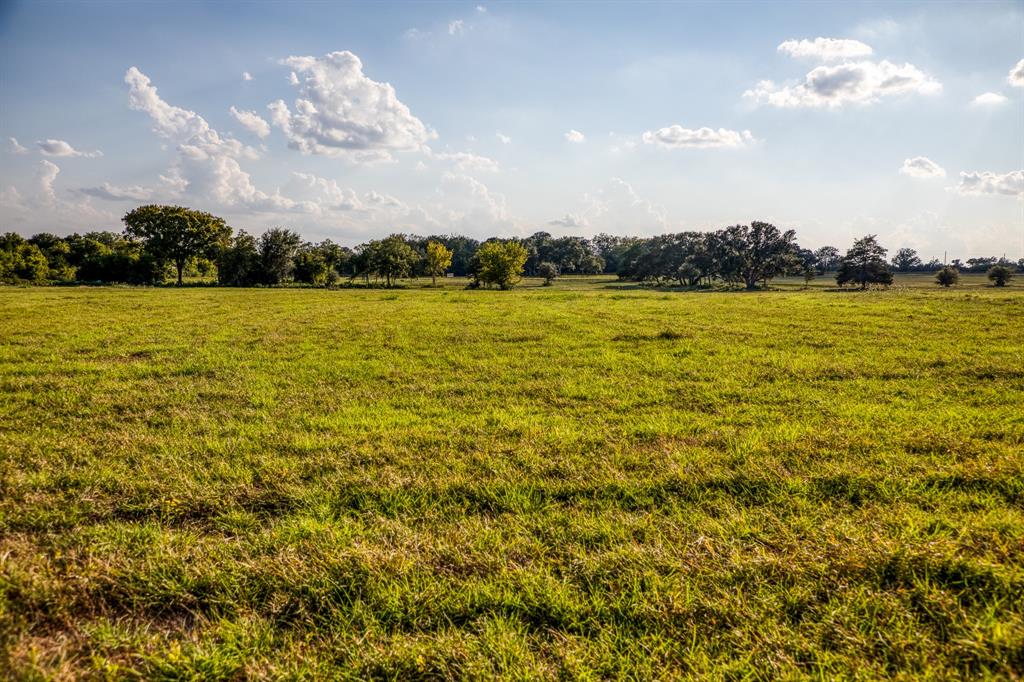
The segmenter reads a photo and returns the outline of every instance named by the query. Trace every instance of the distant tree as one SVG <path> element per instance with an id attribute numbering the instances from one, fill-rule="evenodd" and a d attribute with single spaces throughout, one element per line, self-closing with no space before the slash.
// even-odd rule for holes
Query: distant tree
<path id="1" fill-rule="evenodd" d="M 945 266 L 937 272 L 935 277 L 936 283 L 944 287 L 950 287 L 957 284 L 959 280 L 959 272 L 957 268 L 950 266 Z"/>
<path id="2" fill-rule="evenodd" d="M 66 281 L 75 279 L 75 268 L 69 263 L 70 247 L 65 239 L 49 233 L 39 233 L 28 239 L 28 243 L 37 246 L 47 259 L 48 265 L 48 271 L 47 278 L 56 281 Z"/>
<path id="3" fill-rule="evenodd" d="M 16 233 L 8 233 L 0 237 L 0 281 L 11 283 L 22 282 L 41 283 L 46 281 L 49 270 L 47 258 L 39 247 L 34 244 L 28 242 Z"/>
<path id="4" fill-rule="evenodd" d="M 503 241 L 495 240 L 484 243 L 477 252 L 474 278 L 477 283 L 487 286 L 494 284 L 503 289 L 511 289 L 520 280 L 528 254 L 526 249 L 517 241 Z"/>
<path id="5" fill-rule="evenodd" d="M 305 244 L 297 252 L 293 261 L 293 279 L 297 282 L 316 285 L 322 285 L 327 282 L 328 274 L 331 269 L 321 250 L 312 244 Z"/>
<path id="6" fill-rule="evenodd" d="M 782 232 L 775 226 L 765 222 L 753 221 L 749 227 L 739 225 L 727 228 L 723 231 L 721 241 L 727 254 L 723 261 L 726 265 L 725 277 L 743 283 L 746 289 L 753 289 L 761 282 L 765 283 L 791 269 L 796 261 L 798 247 L 795 241 L 795 233 L 792 229 Z"/>
<path id="7" fill-rule="evenodd" d="M 369 266 L 371 271 L 385 279 L 387 287 L 392 287 L 397 280 L 410 274 L 420 258 L 419 254 L 408 244 L 402 236 L 394 234 L 375 244 L 371 251 Z"/>
<path id="8" fill-rule="evenodd" d="M 987 277 L 996 287 L 1004 287 L 1013 277 L 1013 273 L 1011 269 L 1005 265 L 998 264 L 991 267 L 987 272 Z"/>
<path id="9" fill-rule="evenodd" d="M 452 260 L 453 252 L 439 242 L 431 240 L 427 242 L 425 260 L 427 271 L 432 276 L 432 284 L 436 287 L 436 278 L 444 273 L 451 266 Z"/>
<path id="10" fill-rule="evenodd" d="M 555 278 L 559 277 L 559 269 L 554 263 L 548 262 L 541 262 L 537 269 L 537 274 L 544 279 L 543 286 L 550 286 Z"/>
<path id="11" fill-rule="evenodd" d="M 262 271 L 260 254 L 256 239 L 244 231 L 240 231 L 220 252 L 217 259 L 217 268 L 218 282 L 223 285 L 240 287 L 245 286 L 251 286 L 261 281 Z"/>
<path id="12" fill-rule="evenodd" d="M 302 240 L 298 234 L 285 228 L 272 228 L 261 235 L 258 247 L 260 262 L 260 279 L 263 283 L 272 285 L 281 283 L 290 278 L 293 272 L 295 255 L 302 244 Z"/>
<path id="13" fill-rule="evenodd" d="M 920 267 L 922 264 L 917 252 L 913 249 L 904 247 L 899 249 L 892 259 L 892 264 L 899 272 L 909 272 Z"/>
<path id="14" fill-rule="evenodd" d="M 877 243 L 876 235 L 869 235 L 855 241 L 853 245 L 841 259 L 837 273 L 836 280 L 839 286 L 843 286 L 848 283 L 854 283 L 859 285 L 862 290 L 873 284 L 891 285 L 894 279 L 885 259 L 886 249 Z"/>
<path id="15" fill-rule="evenodd" d="M 186 264 L 190 259 L 202 256 L 214 256 L 218 247 L 224 244 L 231 234 L 231 230 L 223 219 L 204 212 L 177 206 L 145 205 L 135 209 L 126 214 L 123 219 L 126 235 L 141 242 L 145 251 L 158 261 L 170 261 L 177 270 L 177 284 L 181 286 L 183 271 Z"/>
<path id="16" fill-rule="evenodd" d="M 819 274 L 824 274 L 835 269 L 838 265 L 841 253 L 836 247 L 830 246 L 823 246 L 814 252 L 817 267 Z"/>
<path id="17" fill-rule="evenodd" d="M 798 252 L 798 262 L 795 269 L 797 274 L 801 275 L 805 282 L 805 289 L 815 279 L 817 272 L 817 258 L 816 253 L 808 249 L 800 249 Z"/>

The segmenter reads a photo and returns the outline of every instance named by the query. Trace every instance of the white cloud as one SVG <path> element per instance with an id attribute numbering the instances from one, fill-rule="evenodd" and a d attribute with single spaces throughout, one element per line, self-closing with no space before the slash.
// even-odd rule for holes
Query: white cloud
<path id="1" fill-rule="evenodd" d="M 151 198 L 153 194 L 153 189 L 140 186 L 116 186 L 105 182 L 101 185 L 96 187 L 90 187 L 80 188 L 78 192 L 85 195 L 111 201 L 145 201 Z"/>
<path id="2" fill-rule="evenodd" d="M 30 150 L 19 143 L 17 139 L 13 137 L 8 137 L 8 150 L 11 154 L 18 155 L 25 155 L 30 153 Z"/>
<path id="3" fill-rule="evenodd" d="M 1010 71 L 1007 77 L 1007 82 L 1011 85 L 1017 87 L 1024 87 L 1024 59 L 1020 59 Z"/>
<path id="4" fill-rule="evenodd" d="M 391 84 L 375 82 L 363 74 L 362 63 L 356 55 L 346 51 L 330 53 L 322 57 L 290 57 L 281 62 L 305 77 L 299 84 L 299 92 L 294 114 L 281 99 L 268 106 L 273 123 L 283 131 L 291 147 L 304 153 L 346 157 L 356 160 L 390 160 L 392 152 L 423 150 L 429 140 L 436 138 L 436 134 L 411 113 L 408 107 L 399 101 Z"/>
<path id="5" fill-rule="evenodd" d="M 477 5 L 475 9 L 479 13 L 485 13 L 487 12 L 487 8 L 485 6 L 481 5 Z"/>
<path id="6" fill-rule="evenodd" d="M 242 80 L 246 82 L 248 82 L 254 80 L 254 78 L 250 72 L 246 71 L 242 73 Z"/>
<path id="7" fill-rule="evenodd" d="M 677 124 L 654 131 L 646 131 L 642 137 L 645 144 L 653 144 L 669 149 L 702 148 L 733 148 L 742 147 L 753 141 L 753 137 L 749 131 L 745 130 L 741 132 L 721 128 L 717 130 L 705 127 L 698 129 L 687 129 Z"/>
<path id="8" fill-rule="evenodd" d="M 978 106 L 988 106 L 999 105 L 1004 103 L 1009 99 L 1000 93 L 986 92 L 974 98 L 971 104 Z"/>
<path id="9" fill-rule="evenodd" d="M 940 166 L 933 161 L 925 157 L 920 156 L 906 159 L 905 160 L 900 170 L 901 174 L 916 178 L 934 178 L 945 177 L 946 171 Z"/>
<path id="10" fill-rule="evenodd" d="M 463 234 L 486 235 L 490 236 L 510 233 L 515 229 L 515 222 L 510 218 L 504 195 L 493 192 L 482 182 L 465 174 L 447 172 L 443 174 L 439 191 L 442 202 L 439 209 L 442 221 Z"/>
<path id="11" fill-rule="evenodd" d="M 502 144 L 507 145 L 511 143 L 512 139 L 508 136 L 503 134 L 499 131 L 500 132 L 496 132 L 496 137 Z"/>
<path id="12" fill-rule="evenodd" d="M 813 40 L 788 40 L 780 44 L 776 50 L 794 57 L 816 58 L 823 61 L 870 56 L 873 51 L 870 46 L 857 40 L 818 37 Z"/>
<path id="13" fill-rule="evenodd" d="M 961 172 L 959 185 L 955 188 L 959 193 L 967 195 L 997 194 L 1024 197 L 1024 169 L 1003 174 L 999 174 L 987 171 L 975 172 Z"/>
<path id="14" fill-rule="evenodd" d="M 572 143 L 583 143 L 585 140 L 585 135 L 581 132 L 571 128 L 568 132 L 564 133 L 564 138 L 568 141 Z"/>
<path id="15" fill-rule="evenodd" d="M 451 21 L 448 25 L 448 31 L 449 35 L 462 35 L 465 31 L 465 24 L 462 19 Z"/>
<path id="16" fill-rule="evenodd" d="M 808 73 L 802 83 L 780 87 L 771 81 L 760 81 L 755 88 L 745 92 L 744 97 L 784 108 L 810 107 L 815 108 L 836 108 L 848 104 L 872 104 L 884 97 L 914 93 L 929 95 L 939 93 L 942 87 L 940 83 L 911 64 L 898 65 L 887 61 L 876 62 L 862 61 L 817 67 Z"/>
<path id="17" fill-rule="evenodd" d="M 447 152 L 434 154 L 434 157 L 443 161 L 451 162 L 456 169 L 463 171 L 481 171 L 496 172 L 500 170 L 498 162 L 490 158 L 467 152 L 456 152 L 450 153 Z"/>
<path id="18" fill-rule="evenodd" d="M 589 227 L 589 222 L 585 216 L 568 213 L 562 218 L 553 220 L 548 222 L 549 225 L 567 228 L 568 229 L 575 229 Z"/>
<path id="19" fill-rule="evenodd" d="M 51 204 L 56 203 L 57 199 L 54 185 L 57 177 L 60 172 L 60 168 L 55 164 L 47 160 L 41 160 L 39 166 L 36 177 L 36 182 L 39 198 L 45 203 Z"/>
<path id="20" fill-rule="evenodd" d="M 232 106 L 228 110 L 240 124 L 249 131 L 261 139 L 265 138 L 269 135 L 271 131 L 269 123 L 253 111 L 239 110 Z"/>
<path id="21" fill-rule="evenodd" d="M 63 140 L 51 139 L 37 141 L 36 144 L 42 154 L 46 156 L 59 157 L 77 157 L 94 158 L 102 156 L 102 152 L 98 151 L 89 152 L 85 152 L 77 150 L 67 142 Z"/>
<path id="22" fill-rule="evenodd" d="M 185 194 L 216 203 L 222 207 L 239 208 L 256 211 L 287 211 L 299 209 L 295 201 L 275 192 L 271 194 L 256 189 L 249 174 L 240 167 L 239 160 L 258 158 L 258 152 L 234 139 L 222 137 L 197 113 L 169 104 L 160 97 L 148 78 L 134 67 L 130 67 L 124 78 L 129 87 L 129 108 L 147 113 L 153 122 L 153 130 L 159 135 L 176 143 L 178 156 L 166 175 L 160 176 L 163 183 L 162 192 L 175 196 Z"/>

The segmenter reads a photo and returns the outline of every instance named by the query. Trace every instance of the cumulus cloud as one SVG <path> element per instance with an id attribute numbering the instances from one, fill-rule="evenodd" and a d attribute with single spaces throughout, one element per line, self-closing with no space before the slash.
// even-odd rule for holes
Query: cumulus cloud
<path id="1" fill-rule="evenodd" d="M 878 62 L 860 61 L 817 67 L 808 73 L 802 82 L 794 85 L 778 86 L 770 80 L 760 81 L 756 87 L 745 92 L 743 97 L 782 108 L 836 108 L 848 104 L 872 104 L 885 97 L 909 94 L 931 95 L 941 91 L 942 84 L 910 63 L 900 65 L 885 61 Z"/>
<path id="2" fill-rule="evenodd" d="M 465 24 L 462 19 L 451 21 L 448 25 L 448 31 L 449 35 L 462 35 L 465 31 Z"/>
<path id="3" fill-rule="evenodd" d="M 153 189 L 140 186 L 116 186 L 104 181 L 102 185 L 95 187 L 88 187 L 80 188 L 78 192 L 85 195 L 90 196 L 109 201 L 145 201 L 151 198 L 153 194 Z"/>
<path id="4" fill-rule="evenodd" d="M 916 178 L 936 178 L 945 177 L 946 173 L 944 169 L 933 161 L 922 156 L 905 159 L 899 173 Z"/>
<path id="5" fill-rule="evenodd" d="M 564 138 L 568 141 L 572 143 L 583 143 L 585 140 L 585 135 L 581 132 L 574 129 L 570 129 L 569 131 L 563 134 Z"/>
<path id="6" fill-rule="evenodd" d="M 443 221 L 465 234 L 506 234 L 514 228 L 514 221 L 510 218 L 505 196 L 492 191 L 482 182 L 466 174 L 446 172 L 442 177 L 439 191 L 442 202 L 440 213 Z"/>
<path id="7" fill-rule="evenodd" d="M 571 229 L 584 228 L 589 226 L 589 221 L 584 216 L 568 213 L 563 218 L 555 219 L 548 222 L 549 225 Z"/>
<path id="8" fill-rule="evenodd" d="M 667 149 L 708 148 L 733 148 L 742 147 L 753 141 L 753 137 L 748 129 L 741 132 L 721 128 L 716 130 L 706 127 L 695 129 L 687 129 L 678 124 L 652 131 L 644 132 L 642 138 L 645 144 L 654 144 Z"/>
<path id="9" fill-rule="evenodd" d="M 250 72 L 246 71 L 242 73 L 242 80 L 246 82 L 254 80 L 254 78 Z"/>
<path id="10" fill-rule="evenodd" d="M 391 84 L 376 82 L 364 75 L 362 61 L 350 51 L 330 53 L 322 57 L 289 57 L 282 62 L 304 78 L 294 77 L 300 91 L 292 112 L 283 100 L 269 104 L 272 122 L 283 131 L 290 147 L 303 153 L 346 157 L 356 160 L 389 160 L 393 152 L 423 150 L 429 140 L 436 138 L 436 134 L 411 113 L 408 107 L 399 100 Z"/>
<path id="11" fill-rule="evenodd" d="M 30 150 L 19 143 L 17 139 L 13 137 L 8 137 L 8 150 L 11 154 L 18 155 L 25 155 L 31 152 Z"/>
<path id="12" fill-rule="evenodd" d="M 42 154 L 46 156 L 59 157 L 77 157 L 94 158 L 103 156 L 101 151 L 85 152 L 77 150 L 70 144 L 63 140 L 51 139 L 37 141 L 36 144 Z"/>
<path id="13" fill-rule="evenodd" d="M 479 13 L 485 13 L 487 12 L 487 8 L 485 6 L 481 5 L 477 5 L 475 9 Z"/>
<path id="14" fill-rule="evenodd" d="M 265 138 L 269 135 L 271 131 L 269 123 L 253 111 L 239 110 L 232 105 L 229 110 L 232 115 L 243 127 L 261 139 Z"/>
<path id="15" fill-rule="evenodd" d="M 1024 169 L 1001 174 L 987 171 L 975 172 L 961 172 L 959 184 L 956 188 L 959 193 L 969 195 L 997 194 L 1024 197 Z"/>
<path id="16" fill-rule="evenodd" d="M 449 162 L 457 169 L 461 171 L 479 171 L 496 172 L 500 170 L 498 162 L 490 158 L 467 152 L 435 153 L 434 157 L 443 161 Z"/>
<path id="17" fill-rule="evenodd" d="M 594 193 L 583 196 L 585 208 L 581 213 L 569 214 L 565 218 L 575 220 L 595 233 L 601 231 L 615 234 L 655 234 L 665 232 L 668 228 L 667 216 L 664 209 L 641 197 L 631 184 L 620 178 L 614 177 L 603 187 Z"/>
<path id="18" fill-rule="evenodd" d="M 1007 77 L 1007 82 L 1011 85 L 1017 87 L 1024 87 L 1024 59 L 1020 59 L 1010 71 Z"/>
<path id="19" fill-rule="evenodd" d="M 1009 99 L 1000 93 L 986 92 L 974 98 L 971 104 L 978 106 L 988 106 L 999 105 L 1004 103 Z"/>
<path id="20" fill-rule="evenodd" d="M 507 145 L 511 143 L 512 139 L 508 136 L 503 134 L 499 131 L 500 132 L 496 132 L 496 137 L 502 144 Z"/>
<path id="21" fill-rule="evenodd" d="M 776 50 L 794 57 L 805 58 L 813 58 L 825 61 L 870 56 L 873 51 L 870 46 L 857 40 L 818 37 L 813 40 L 788 40 L 780 44 Z"/>
<path id="22" fill-rule="evenodd" d="M 35 180 L 39 198 L 45 203 L 49 204 L 53 204 L 57 202 L 57 198 L 55 188 L 55 182 L 57 177 L 60 172 L 60 168 L 55 164 L 47 160 L 42 160 L 39 165 Z"/>
<path id="23" fill-rule="evenodd" d="M 147 113 L 152 121 L 154 132 L 176 144 L 178 156 L 167 174 L 160 177 L 163 182 L 162 191 L 171 195 L 186 194 L 215 202 L 221 206 L 258 211 L 288 211 L 301 209 L 294 200 L 284 197 L 279 192 L 269 193 L 256 189 L 248 172 L 242 169 L 239 160 L 258 158 L 258 152 L 234 139 L 222 137 L 200 114 L 170 104 L 163 100 L 148 78 L 135 67 L 131 67 L 126 74 L 125 81 L 129 87 L 129 108 Z"/>

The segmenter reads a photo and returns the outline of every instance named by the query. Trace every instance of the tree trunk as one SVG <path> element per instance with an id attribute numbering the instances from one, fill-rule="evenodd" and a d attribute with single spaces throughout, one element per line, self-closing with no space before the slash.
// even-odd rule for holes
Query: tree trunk
<path id="1" fill-rule="evenodd" d="M 176 262 L 177 276 L 177 286 L 183 286 L 183 271 L 184 263 L 180 261 Z"/>
<path id="2" fill-rule="evenodd" d="M 436 287 L 436 273 L 432 273 L 432 286 L 435 287 Z"/>

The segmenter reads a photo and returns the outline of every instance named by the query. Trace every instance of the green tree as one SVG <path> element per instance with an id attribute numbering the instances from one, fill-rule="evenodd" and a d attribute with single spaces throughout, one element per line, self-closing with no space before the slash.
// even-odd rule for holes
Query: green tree
<path id="1" fill-rule="evenodd" d="M 453 252 L 437 241 L 428 241 L 426 247 L 426 264 L 428 273 L 431 275 L 433 285 L 436 286 L 436 280 L 437 276 L 442 275 L 450 267 L 452 262 Z"/>
<path id="2" fill-rule="evenodd" d="M 398 279 L 408 276 L 421 257 L 405 240 L 401 235 L 394 234 L 380 241 L 371 250 L 369 267 L 371 271 L 385 278 L 387 288 L 392 287 Z"/>
<path id="3" fill-rule="evenodd" d="M 959 272 L 957 268 L 950 266 L 945 266 L 937 272 L 935 276 L 936 283 L 947 288 L 957 284 L 959 281 Z"/>
<path id="4" fill-rule="evenodd" d="M 1013 271 L 1008 267 L 1002 264 L 998 264 L 991 267 L 987 272 L 987 277 L 996 287 L 1004 287 L 1013 277 Z"/>
<path id="5" fill-rule="evenodd" d="M 28 242 L 15 233 L 8 233 L 0 237 L 0 281 L 12 283 L 20 282 L 41 283 L 46 281 L 49 270 L 48 261 L 42 250 L 34 244 Z"/>
<path id="6" fill-rule="evenodd" d="M 203 256 L 214 257 L 217 249 L 231 237 L 231 230 L 223 219 L 204 212 L 177 206 L 147 205 L 136 208 L 125 215 L 123 221 L 126 226 L 125 233 L 129 238 L 137 239 L 142 243 L 144 251 L 158 261 L 171 261 L 177 272 L 177 284 L 181 286 L 184 268 L 189 259 Z"/>
<path id="7" fill-rule="evenodd" d="M 731 273 L 725 273 L 726 278 L 742 281 L 746 289 L 754 289 L 759 282 L 766 282 L 792 269 L 797 260 L 798 247 L 795 240 L 795 231 L 789 230 L 783 232 L 773 225 L 754 220 L 749 227 L 737 225 L 724 230 L 723 241 L 729 252 L 729 258 L 725 261 L 730 264 Z"/>
<path id="8" fill-rule="evenodd" d="M 891 285 L 893 280 L 892 273 L 887 264 L 885 258 L 887 250 L 878 243 L 875 235 L 868 235 L 855 241 L 853 245 L 841 259 L 836 276 L 837 285 L 842 286 L 848 283 L 854 283 L 859 285 L 862 290 L 873 284 Z"/>
<path id="9" fill-rule="evenodd" d="M 841 254 L 837 248 L 832 246 L 823 246 L 814 252 L 817 270 L 819 274 L 823 274 L 837 267 Z"/>
<path id="10" fill-rule="evenodd" d="M 537 269 L 537 274 L 544 279 L 544 286 L 550 286 L 555 278 L 557 278 L 559 274 L 559 269 L 554 263 L 548 262 L 541 262 Z"/>
<path id="11" fill-rule="evenodd" d="M 501 241 L 495 240 L 483 244 L 477 252 L 476 257 L 475 279 L 480 283 L 487 286 L 494 284 L 503 289 L 512 289 L 520 280 L 528 254 L 526 248 L 517 241 Z"/>
<path id="12" fill-rule="evenodd" d="M 256 239 L 244 231 L 240 231 L 221 251 L 217 260 L 217 268 L 218 282 L 223 285 L 240 287 L 245 286 L 251 286 L 259 281 L 261 274 L 261 261 Z"/>
<path id="13" fill-rule="evenodd" d="M 922 263 L 916 251 L 910 248 L 900 248 L 892 259 L 892 264 L 899 272 L 908 272 L 920 267 Z"/>
<path id="14" fill-rule="evenodd" d="M 295 256 L 293 277 L 295 281 L 310 284 L 321 285 L 326 283 L 330 268 L 322 252 L 310 243 L 302 247 Z"/>
<path id="15" fill-rule="evenodd" d="M 291 277 L 294 267 L 294 258 L 302 243 L 301 237 L 293 231 L 283 228 L 272 228 L 261 235 L 259 242 L 260 270 L 260 279 L 263 283 L 273 285 L 282 283 Z"/>

